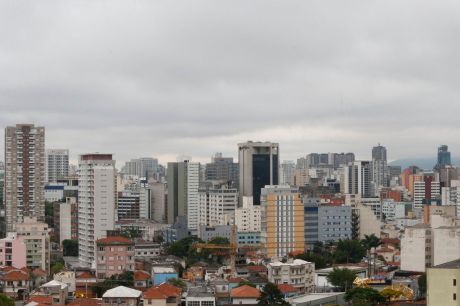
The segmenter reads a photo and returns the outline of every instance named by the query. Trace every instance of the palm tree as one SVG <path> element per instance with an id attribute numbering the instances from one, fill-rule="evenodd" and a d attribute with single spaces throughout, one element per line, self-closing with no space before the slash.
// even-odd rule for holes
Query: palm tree
<path id="1" fill-rule="evenodd" d="M 372 235 L 365 235 L 365 238 L 360 241 L 363 246 L 367 251 L 368 257 L 367 255 L 368 261 L 368 273 L 370 277 L 371 275 L 371 252 L 372 248 L 376 248 L 382 244 L 381 240 L 374 234 L 370 234 Z M 374 253 L 374 274 L 375 272 L 375 251 Z"/>

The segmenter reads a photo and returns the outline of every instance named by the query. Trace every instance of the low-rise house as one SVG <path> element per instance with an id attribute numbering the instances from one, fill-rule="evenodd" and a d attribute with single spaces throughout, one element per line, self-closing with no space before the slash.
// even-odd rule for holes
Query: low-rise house
<path id="1" fill-rule="evenodd" d="M 144 306 L 179 306 L 181 303 L 182 289 L 172 285 L 165 283 L 160 285 L 149 289 L 145 292 L 143 296 L 144 300 Z"/>
<path id="2" fill-rule="evenodd" d="M 231 296 L 233 305 L 234 304 L 256 304 L 258 303 L 257 299 L 260 297 L 261 293 L 258 289 L 248 285 L 244 285 L 239 287 L 238 287 L 231 290 Z"/>
<path id="3" fill-rule="evenodd" d="M 134 289 L 122 286 L 118 286 L 118 287 L 108 290 L 103 294 L 102 301 L 102 306 L 113 306 L 117 305 L 130 306 L 139 306 L 141 301 L 142 292 Z"/>
<path id="4" fill-rule="evenodd" d="M 264 286 L 268 283 L 268 280 L 269 279 L 258 276 L 254 276 L 256 277 L 250 277 L 246 278 L 247 280 L 248 281 L 256 286 L 257 289 L 262 290 Z"/>
<path id="5" fill-rule="evenodd" d="M 227 280 L 221 279 L 216 279 L 210 282 L 210 286 L 212 286 L 214 290 L 218 304 L 222 304 L 219 302 L 226 303 L 229 301 L 230 294 L 229 283 Z"/>
<path id="6" fill-rule="evenodd" d="M 268 268 L 263 265 L 248 265 L 247 268 L 249 276 L 258 276 L 266 278 L 268 277 Z"/>
<path id="7" fill-rule="evenodd" d="M 45 295 L 37 295 L 33 296 L 30 296 L 28 301 L 26 305 L 24 306 L 32 306 L 43 305 L 49 306 L 53 305 L 53 299 L 51 296 Z"/>
<path id="8" fill-rule="evenodd" d="M 305 261 L 300 259 L 289 259 L 286 263 L 280 262 L 273 262 L 268 264 L 268 280 L 276 285 L 281 284 L 289 284 L 295 287 L 301 292 L 313 292 L 315 287 L 314 276 L 315 264 L 310 262 Z"/>
<path id="9" fill-rule="evenodd" d="M 331 284 L 330 284 L 327 278 L 330 273 L 332 272 L 334 268 L 342 269 L 346 268 L 355 272 L 359 278 L 368 278 L 368 269 L 367 264 L 359 265 L 361 264 L 356 264 L 352 265 L 350 264 L 348 265 L 337 265 L 334 267 L 325 268 L 321 269 L 315 271 L 315 284 L 317 292 L 323 292 L 330 291 L 331 287 L 335 287 Z"/>
<path id="10" fill-rule="evenodd" d="M 134 255 L 134 242 L 128 238 L 120 236 L 111 236 L 97 240 L 96 271 L 96 275 L 98 279 L 103 279 L 108 278 L 114 275 L 122 273 L 126 271 L 134 271 L 135 266 Z"/>
<path id="11" fill-rule="evenodd" d="M 65 283 L 55 280 L 53 280 L 47 283 L 46 283 L 41 286 L 40 287 L 38 291 L 43 295 L 47 295 L 52 297 L 53 299 L 53 304 L 65 304 L 68 297 L 68 285 Z"/>
<path id="12" fill-rule="evenodd" d="M 18 269 L 11 269 L 3 274 L 0 279 L 0 283 L 3 289 L 3 293 L 8 296 L 15 299 L 22 299 L 27 292 L 29 292 L 29 284 L 30 278 L 29 274 L 25 271 Z"/>
<path id="13" fill-rule="evenodd" d="M 30 287 L 34 289 L 39 287 L 47 281 L 47 275 L 46 271 L 40 268 L 36 268 L 30 272 L 32 276 L 30 282 Z"/>
<path id="14" fill-rule="evenodd" d="M 227 279 L 227 280 L 229 284 L 229 290 L 233 290 L 231 289 L 238 287 L 239 283 L 244 282 L 242 281 L 247 281 L 247 279 L 239 277 L 233 278 L 235 277 L 231 277 Z"/>
<path id="15" fill-rule="evenodd" d="M 76 277 L 75 272 L 71 271 L 63 271 L 54 275 L 53 278 L 54 280 L 67 284 L 68 288 L 68 297 L 70 298 L 74 296 L 76 291 Z"/>
<path id="16" fill-rule="evenodd" d="M 284 296 L 285 299 L 298 295 L 299 291 L 298 289 L 291 285 L 287 284 L 280 284 L 278 285 L 277 286 L 280 291 L 281 291 Z"/>
<path id="17" fill-rule="evenodd" d="M 136 270 L 134 273 L 134 287 L 139 290 L 144 291 L 150 286 L 151 280 L 151 275 L 148 273 L 144 271 L 140 270 Z"/>
<path id="18" fill-rule="evenodd" d="M 153 266 L 152 269 L 152 277 L 153 285 L 158 285 L 167 281 L 168 279 L 179 278 L 179 276 L 175 268 L 171 266 Z"/>
<path id="19" fill-rule="evenodd" d="M 215 294 L 211 289 L 212 288 L 200 287 L 190 287 L 192 288 L 188 288 L 187 294 L 185 300 L 186 303 L 185 306 L 214 306 L 216 305 L 216 301 Z"/>

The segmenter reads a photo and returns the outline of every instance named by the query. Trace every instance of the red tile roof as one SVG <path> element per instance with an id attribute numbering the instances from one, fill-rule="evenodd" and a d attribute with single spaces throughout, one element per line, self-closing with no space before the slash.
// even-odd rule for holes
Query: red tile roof
<path id="1" fill-rule="evenodd" d="M 291 285 L 287 284 L 280 284 L 276 286 L 278 287 L 278 289 L 284 294 L 289 293 L 296 292 L 299 290 Z"/>
<path id="2" fill-rule="evenodd" d="M 52 296 L 46 295 L 41 295 L 43 296 L 38 295 L 36 296 L 31 296 L 28 302 L 35 302 L 39 304 L 52 305 L 53 301 L 53 300 Z"/>
<path id="3" fill-rule="evenodd" d="M 231 290 L 231 297 L 234 298 L 258 298 L 260 295 L 260 291 L 256 288 L 252 287 L 248 285 L 243 285 L 243 286 L 235 288 Z"/>
<path id="4" fill-rule="evenodd" d="M 75 278 L 80 279 L 91 279 L 96 277 L 92 275 L 88 272 L 84 272 L 82 273 Z"/>
<path id="5" fill-rule="evenodd" d="M 136 270 L 134 273 L 134 280 L 138 281 L 142 281 L 149 280 L 151 276 L 150 275 L 150 274 L 144 271 L 140 270 Z"/>
<path id="6" fill-rule="evenodd" d="M 3 280 L 6 281 L 16 281 L 29 280 L 29 276 L 27 273 L 20 270 L 13 270 L 8 272 L 3 276 Z"/>
<path id="7" fill-rule="evenodd" d="M 248 267 L 247 265 L 247 270 L 251 272 L 267 272 L 267 268 L 265 266 L 261 265 L 255 265 L 253 266 L 249 265 Z"/>
<path id="8" fill-rule="evenodd" d="M 182 292 L 182 289 L 167 283 L 162 283 L 161 285 L 154 287 L 148 289 L 148 290 L 144 292 L 144 299 L 165 299 L 169 297 L 180 297 Z"/>
<path id="9" fill-rule="evenodd" d="M 116 244 L 134 244 L 134 243 L 131 239 L 121 236 L 110 236 L 105 238 L 99 239 L 97 240 L 97 244 L 103 244 L 107 245 Z"/>
<path id="10" fill-rule="evenodd" d="M 246 281 L 246 279 L 239 277 L 231 277 L 226 280 L 230 283 L 239 283 L 245 281 Z"/>
<path id="11" fill-rule="evenodd" d="M 93 299 L 89 298 L 81 298 L 75 300 L 66 306 L 98 306 L 102 305 L 102 300 Z"/>

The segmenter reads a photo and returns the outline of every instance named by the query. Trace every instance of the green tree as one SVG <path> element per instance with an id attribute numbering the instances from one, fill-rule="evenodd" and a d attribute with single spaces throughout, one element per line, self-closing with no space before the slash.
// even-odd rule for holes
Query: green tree
<path id="1" fill-rule="evenodd" d="M 76 240 L 65 239 L 62 243 L 63 245 L 63 256 L 78 256 L 78 247 L 79 249 L 78 241 Z"/>
<path id="2" fill-rule="evenodd" d="M 250 286 L 255 288 L 256 286 L 256 285 L 249 281 L 245 280 L 244 280 L 240 282 L 239 282 L 237 286 L 238 287 L 240 287 L 246 285 Z"/>
<path id="3" fill-rule="evenodd" d="M 229 239 L 224 237 L 214 237 L 207 242 L 210 244 L 225 245 L 229 245 L 230 243 Z"/>
<path id="4" fill-rule="evenodd" d="M 187 287 L 186 283 L 180 279 L 176 278 L 171 278 L 167 280 L 167 284 L 168 283 L 174 286 L 179 287 L 183 289 L 186 289 Z"/>
<path id="5" fill-rule="evenodd" d="M 376 290 L 368 287 L 358 287 L 350 289 L 346 292 L 345 297 L 346 301 L 352 302 L 352 305 L 372 305 L 380 303 L 385 302 L 385 298 Z"/>
<path id="6" fill-rule="evenodd" d="M 277 305 L 290 306 L 291 304 L 284 300 L 284 297 L 282 293 L 276 285 L 272 283 L 267 283 L 263 288 L 260 296 L 258 299 L 258 305 Z"/>
<path id="7" fill-rule="evenodd" d="M 45 220 L 48 225 L 50 228 L 54 228 L 54 207 L 52 202 L 45 201 Z"/>
<path id="8" fill-rule="evenodd" d="M 419 293 L 423 298 L 426 294 L 427 288 L 427 277 L 426 273 L 423 273 L 418 279 L 418 287 Z"/>
<path id="9" fill-rule="evenodd" d="M 401 296 L 402 296 L 403 293 L 401 291 L 389 288 L 388 288 L 381 290 L 380 295 L 381 295 L 385 298 L 387 302 L 393 301 Z"/>
<path id="10" fill-rule="evenodd" d="M 332 272 L 331 272 L 327 275 L 327 279 L 330 283 L 336 287 L 340 288 L 341 291 L 346 291 L 347 289 L 352 287 L 353 283 L 356 278 L 356 272 L 353 271 L 349 269 L 345 268 L 344 269 L 334 268 Z"/>
<path id="11" fill-rule="evenodd" d="M 374 249 L 376 248 L 382 244 L 381 240 L 374 234 L 370 234 L 372 235 L 365 235 L 365 238 L 361 240 L 361 242 L 362 246 L 366 249 L 367 253 L 368 265 L 368 275 L 370 276 L 372 275 L 371 266 L 372 261 L 374 262 L 374 273 L 375 271 L 375 263 L 376 259 L 375 257 L 375 253 L 374 251 L 373 258 L 372 260 L 371 258 L 371 252 L 374 247 Z"/>
<path id="12" fill-rule="evenodd" d="M 335 253 L 335 257 L 336 263 L 355 263 L 360 262 L 366 253 L 365 249 L 358 240 L 346 239 L 348 240 L 340 240 L 337 244 L 337 248 Z"/>
<path id="13" fill-rule="evenodd" d="M 58 262 L 54 264 L 51 268 L 51 272 L 53 275 L 58 273 L 62 271 L 65 267 L 63 263 L 62 262 Z"/>
<path id="14" fill-rule="evenodd" d="M 201 239 L 191 236 L 182 239 L 178 241 L 172 243 L 167 247 L 166 251 L 168 255 L 172 255 L 177 256 L 182 258 L 189 257 L 193 252 L 194 251 L 192 247 L 193 244 L 198 242 L 199 243 L 204 243 Z"/>
<path id="15" fill-rule="evenodd" d="M 3 294 L 0 293 L 0 305 L 5 306 L 15 306 L 15 301 L 7 296 Z"/>

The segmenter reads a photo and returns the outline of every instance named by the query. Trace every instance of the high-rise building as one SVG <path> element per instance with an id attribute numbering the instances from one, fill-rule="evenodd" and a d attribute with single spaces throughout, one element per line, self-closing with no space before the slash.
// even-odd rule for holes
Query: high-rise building
<path id="1" fill-rule="evenodd" d="M 451 165 L 451 154 L 448 150 L 448 146 L 446 145 L 442 145 L 438 147 L 437 159 L 437 163 L 436 167 L 446 166 L 447 165 Z"/>
<path id="2" fill-rule="evenodd" d="M 186 160 L 182 162 L 172 162 L 168 163 L 167 175 L 168 189 L 168 202 L 167 209 L 168 223 L 173 224 L 178 216 L 182 216 L 187 218 L 187 225 L 190 230 L 198 230 L 199 220 L 199 196 L 198 192 L 200 180 L 200 164 Z"/>
<path id="3" fill-rule="evenodd" d="M 344 193 L 349 194 L 359 195 L 363 197 L 371 197 L 371 163 L 368 161 L 356 161 L 348 164 L 344 169 Z"/>
<path id="4" fill-rule="evenodd" d="M 151 208 L 152 210 L 151 215 L 151 219 L 159 223 L 167 223 L 167 210 L 166 208 L 167 204 L 166 200 L 167 188 L 165 183 L 161 182 L 149 182 L 149 188 L 151 191 Z"/>
<path id="5" fill-rule="evenodd" d="M 242 202 L 241 197 L 252 196 L 255 205 L 260 205 L 260 201 L 261 189 L 268 185 L 278 185 L 279 179 L 278 171 L 279 167 L 279 147 L 278 143 L 264 142 L 254 142 L 251 141 L 238 144 L 239 150 L 239 177 L 240 199 L 240 203 Z"/>
<path id="6" fill-rule="evenodd" d="M 86 154 L 80 156 L 78 173 L 79 181 L 78 217 L 79 221 L 78 228 L 79 252 L 79 259 L 82 264 L 89 267 L 95 265 L 96 244 L 96 239 L 105 238 L 108 230 L 114 230 L 116 218 L 116 179 L 115 160 L 113 160 L 111 154 L 97 154 Z"/>
<path id="7" fill-rule="evenodd" d="M 243 197 L 243 203 L 242 207 L 235 210 L 235 224 L 237 227 L 239 233 L 244 232 L 254 233 L 258 232 L 260 235 L 261 227 L 261 205 L 254 206 L 252 201 L 252 197 Z"/>
<path id="8" fill-rule="evenodd" d="M 46 182 L 57 182 L 58 180 L 67 178 L 69 175 L 69 150 L 63 149 L 47 149 L 46 152 Z"/>
<path id="9" fill-rule="evenodd" d="M 14 231 L 16 224 L 23 222 L 25 216 L 35 217 L 40 221 L 44 221 L 45 212 L 44 199 L 45 171 L 45 127 L 36 127 L 32 124 L 18 124 L 15 126 L 10 126 L 5 129 L 5 177 L 4 198 L 5 202 L 6 228 L 8 232 Z"/>
<path id="10" fill-rule="evenodd" d="M 141 177 L 152 177 L 158 169 L 158 159 L 154 158 L 146 157 L 142 157 L 144 158 L 132 159 L 124 164 L 123 171 L 124 173 L 130 175 L 135 175 Z"/>
<path id="11" fill-rule="evenodd" d="M 238 185 L 239 171 L 239 167 L 238 163 L 234 163 L 232 157 L 222 157 L 222 153 L 216 153 L 212 158 L 211 163 L 206 164 L 205 171 L 205 177 L 206 181 L 213 181 L 232 182 L 232 187 L 237 187 Z"/>
<path id="12" fill-rule="evenodd" d="M 214 186 L 210 188 L 200 188 L 199 192 L 200 208 L 199 207 L 200 219 L 199 224 L 208 226 L 223 225 L 230 224 L 235 214 L 235 210 L 238 205 L 238 191 L 234 188 L 229 188 L 225 184 L 220 186 Z"/>
<path id="13" fill-rule="evenodd" d="M 294 178 L 296 167 L 295 163 L 292 161 L 284 161 L 281 163 L 280 172 L 280 184 L 283 185 L 288 185 L 293 186 L 294 184 Z"/>
<path id="14" fill-rule="evenodd" d="M 304 207 L 298 189 L 285 186 L 266 186 L 262 191 L 261 214 L 261 242 L 264 246 L 267 258 L 282 257 L 287 256 L 290 252 L 297 251 L 304 251 L 304 244 L 305 240 L 304 233 Z"/>
<path id="15" fill-rule="evenodd" d="M 422 180 L 418 181 L 414 181 L 414 208 L 420 209 L 423 208 L 423 204 L 431 205 L 433 201 L 438 201 L 440 205 L 441 199 L 441 190 L 440 183 L 434 175 L 428 175 L 424 174 Z"/>
<path id="16" fill-rule="evenodd" d="M 387 152 L 385 147 L 380 145 L 373 147 L 372 152 L 372 179 L 373 195 L 377 195 L 379 190 L 383 187 L 389 186 L 389 179 L 387 161 Z"/>

